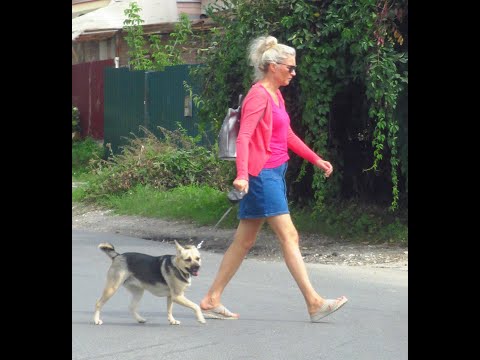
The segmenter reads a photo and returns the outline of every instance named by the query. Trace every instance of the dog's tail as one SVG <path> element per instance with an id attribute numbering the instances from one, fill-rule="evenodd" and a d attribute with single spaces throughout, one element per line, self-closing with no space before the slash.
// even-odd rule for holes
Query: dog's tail
<path id="1" fill-rule="evenodd" d="M 120 254 L 116 252 L 113 245 L 109 243 L 100 243 L 98 246 L 98 248 L 107 254 L 112 260 L 117 256 Z"/>

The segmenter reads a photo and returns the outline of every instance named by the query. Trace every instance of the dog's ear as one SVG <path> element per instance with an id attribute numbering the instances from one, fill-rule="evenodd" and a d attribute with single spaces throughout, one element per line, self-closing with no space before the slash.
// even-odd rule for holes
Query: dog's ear
<path id="1" fill-rule="evenodd" d="M 176 246 L 177 252 L 179 253 L 183 250 L 185 249 L 175 240 L 174 241 L 174 242 Z"/>

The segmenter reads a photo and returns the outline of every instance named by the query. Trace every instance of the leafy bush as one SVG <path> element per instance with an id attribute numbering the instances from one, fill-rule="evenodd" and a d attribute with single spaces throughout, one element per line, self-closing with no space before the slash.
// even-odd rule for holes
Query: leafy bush
<path id="1" fill-rule="evenodd" d="M 389 243 L 393 242 L 399 244 L 408 245 L 408 228 L 407 213 L 398 214 L 394 215 L 390 214 L 386 214 L 382 207 L 370 205 L 362 205 L 353 201 L 349 201 L 326 207 L 324 211 L 319 214 L 313 214 L 307 209 L 298 209 L 292 208 L 292 217 L 299 228 L 302 228 L 305 232 L 319 233 L 342 239 L 347 239 L 358 242 L 364 242 L 373 244 L 380 243 Z"/>
<path id="2" fill-rule="evenodd" d="M 113 194 L 120 194 L 140 185 L 147 185 L 159 190 L 166 190 L 181 186 L 194 185 L 205 185 L 223 191 L 231 187 L 234 176 L 234 163 L 219 160 L 213 151 L 197 145 L 194 138 L 188 136 L 183 128 L 172 131 L 159 127 L 163 136 L 160 140 L 150 131 L 143 127 L 139 129 L 146 135 L 142 137 L 135 136 L 127 140 L 127 145 L 122 147 L 120 156 L 111 153 L 107 160 L 98 159 L 94 165 L 95 178 L 90 184 L 85 193 L 86 200 Z"/>
<path id="3" fill-rule="evenodd" d="M 167 44 L 163 44 L 160 35 L 154 34 L 146 38 L 144 33 L 143 24 L 145 22 L 140 15 L 142 9 L 137 3 L 133 1 L 128 8 L 124 10 L 125 17 L 123 30 L 128 47 L 129 65 L 132 70 L 154 70 L 163 71 L 165 67 L 184 63 L 181 55 L 183 46 L 192 34 L 191 23 L 187 14 L 183 13 L 179 14 L 179 21 L 175 24 L 173 32 L 169 34 Z"/>
<path id="4" fill-rule="evenodd" d="M 72 175 L 77 177 L 90 171 L 90 166 L 92 162 L 100 159 L 104 151 L 102 146 L 91 137 L 87 137 L 82 140 L 78 141 L 72 143 Z"/>
<path id="5" fill-rule="evenodd" d="M 245 94 L 251 85 L 251 69 L 246 60 L 246 45 L 256 36 L 270 34 L 297 49 L 297 75 L 289 86 L 282 90 L 293 127 L 310 147 L 333 164 L 336 174 L 327 181 L 320 170 L 310 171 L 305 162 L 289 169 L 308 176 L 307 188 L 312 188 L 316 211 L 322 211 L 323 206 L 336 201 L 339 194 L 343 200 L 368 197 L 373 202 L 382 203 L 376 196 L 388 197 L 391 211 L 397 211 L 402 204 L 408 173 L 402 161 L 408 159 L 407 136 L 407 112 L 397 111 L 408 88 L 408 1 L 382 2 L 363 0 L 354 1 L 260 0 L 253 2 L 241 0 L 225 0 L 206 7 L 207 14 L 218 27 L 207 33 L 204 43 L 210 45 L 200 52 L 203 65 L 194 71 L 204 83 L 200 96 L 203 105 L 198 114 L 205 123 L 213 122 L 213 128 L 220 127 L 225 104 L 233 104 L 240 93 Z M 371 186 L 372 178 L 389 184 L 381 189 Z M 343 187 L 351 187 L 352 191 L 342 193 Z M 352 157 L 361 153 L 360 162 Z M 356 186 L 352 188 L 349 182 L 353 178 Z"/>
<path id="6" fill-rule="evenodd" d="M 401 223 L 400 219 L 395 219 L 395 221 L 379 229 L 379 238 L 386 242 L 391 243 L 400 243 L 404 245 L 408 245 L 408 227 Z"/>

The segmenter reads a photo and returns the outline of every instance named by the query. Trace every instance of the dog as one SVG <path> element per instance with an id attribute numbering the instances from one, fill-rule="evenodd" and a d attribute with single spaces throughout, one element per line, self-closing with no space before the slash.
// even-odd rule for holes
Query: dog
<path id="1" fill-rule="evenodd" d="M 147 320 L 137 313 L 138 304 L 146 290 L 156 296 L 167 297 L 167 319 L 171 325 L 180 325 L 179 321 L 174 318 L 172 312 L 173 302 L 189 308 L 193 310 L 198 321 L 202 324 L 206 323 L 205 319 L 199 306 L 185 297 L 184 293 L 187 287 L 191 285 L 191 276 L 197 276 L 201 265 L 201 258 L 198 249 L 192 245 L 182 246 L 175 240 L 176 250 L 176 255 L 151 256 L 146 254 L 131 252 L 121 254 L 116 252 L 112 244 L 108 243 L 100 243 L 97 247 L 104 252 L 112 259 L 112 263 L 107 273 L 106 285 L 101 296 L 96 303 L 94 317 L 94 323 L 98 326 L 104 322 L 100 319 L 100 310 L 122 285 L 133 294 L 129 309 L 136 321 L 143 324 Z"/>

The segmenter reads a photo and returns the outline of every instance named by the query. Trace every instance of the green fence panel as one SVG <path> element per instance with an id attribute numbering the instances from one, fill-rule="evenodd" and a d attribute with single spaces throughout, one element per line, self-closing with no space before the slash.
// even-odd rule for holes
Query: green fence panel
<path id="1" fill-rule="evenodd" d="M 131 71 L 127 68 L 105 69 L 104 120 L 104 144 L 110 144 L 113 152 L 118 153 L 120 149 L 132 135 L 143 136 L 144 134 L 138 127 L 143 126 L 157 136 L 161 136 L 159 126 L 172 131 L 178 128 L 179 123 L 188 135 L 194 137 L 200 134 L 198 123 L 198 111 L 184 86 L 185 81 L 192 89 L 194 94 L 199 94 L 199 86 L 189 75 L 190 68 L 197 65 L 177 65 L 168 67 L 163 71 Z M 202 131 L 200 145 L 213 145 L 213 137 L 210 131 Z"/>
<path id="2" fill-rule="evenodd" d="M 132 138 L 133 134 L 139 136 L 143 135 L 139 132 L 139 125 L 146 126 L 145 121 L 145 105 L 144 101 L 145 85 L 145 71 L 130 71 L 126 68 L 105 68 L 104 104 L 104 144 L 110 144 L 113 152 L 118 153 L 120 147 L 127 143 L 127 138 Z"/>
<path id="3" fill-rule="evenodd" d="M 189 73 L 190 65 L 178 65 L 176 66 L 166 67 L 164 72 L 147 72 L 148 91 L 147 95 L 149 128 L 156 129 L 160 126 L 169 130 L 173 130 L 177 129 L 179 123 L 183 127 L 190 136 L 197 136 L 199 127 L 195 126 L 197 121 L 196 116 L 196 110 L 184 86 L 184 82 L 191 84 Z"/>

